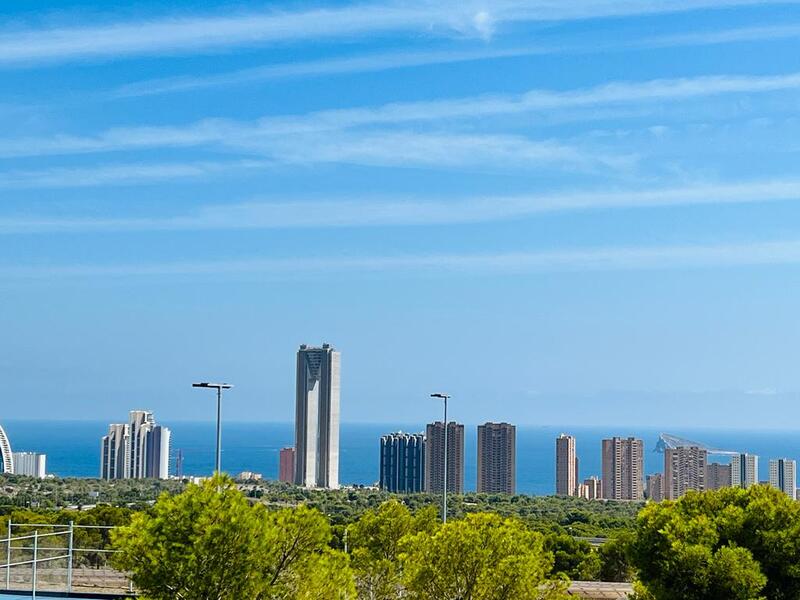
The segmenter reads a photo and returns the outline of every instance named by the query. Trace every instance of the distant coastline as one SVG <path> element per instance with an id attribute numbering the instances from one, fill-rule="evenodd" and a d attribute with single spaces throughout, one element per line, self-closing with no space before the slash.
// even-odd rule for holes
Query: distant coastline
<path id="1" fill-rule="evenodd" d="M 768 459 L 783 457 L 800 459 L 800 436 L 796 431 L 693 428 L 662 429 L 651 427 L 583 427 L 522 425 L 518 427 L 517 446 L 517 490 L 523 494 L 548 495 L 554 493 L 554 439 L 560 432 L 576 435 L 581 478 L 600 474 L 600 439 L 616 435 L 634 435 L 643 439 L 645 444 L 645 473 L 663 471 L 662 456 L 653 452 L 659 432 L 667 431 L 721 448 L 758 454 L 762 458 L 760 479 L 767 479 Z M 48 455 L 48 472 L 64 477 L 97 477 L 99 470 L 99 441 L 109 425 L 101 420 L 82 421 L 31 420 L 9 419 L 2 422 L 15 450 L 44 452 Z M 293 423 L 247 423 L 231 421 L 225 423 L 223 431 L 223 469 L 234 474 L 243 471 L 260 472 L 267 478 L 277 478 L 279 448 L 293 444 Z M 380 435 L 393 431 L 420 431 L 425 425 L 409 425 L 344 423 L 341 428 L 341 480 L 343 484 L 371 485 L 378 479 L 378 442 Z M 184 474 L 208 474 L 213 466 L 214 443 L 212 422 L 180 421 L 164 421 L 173 431 L 173 455 L 180 447 L 184 454 Z M 465 482 L 467 491 L 475 489 L 476 437 L 475 425 L 467 425 L 466 430 Z M 710 459 L 726 462 L 724 456 Z"/>

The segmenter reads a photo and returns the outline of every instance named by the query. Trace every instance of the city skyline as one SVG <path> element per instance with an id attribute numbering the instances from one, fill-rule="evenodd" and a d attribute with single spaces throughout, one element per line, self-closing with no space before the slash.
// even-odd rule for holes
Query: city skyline
<path id="1" fill-rule="evenodd" d="M 163 420 L 214 418 L 185 383 L 205 379 L 237 382 L 236 396 L 226 403 L 226 419 L 286 422 L 293 418 L 293 349 L 306 340 L 331 339 L 348 358 L 348 392 L 342 422 L 416 422 L 430 390 L 445 389 L 459 400 L 459 421 L 635 426 L 663 422 L 669 428 L 705 423 L 729 427 L 780 427 L 800 420 L 800 376 L 795 367 L 800 258 L 800 193 L 794 149 L 799 130 L 798 38 L 787 24 L 800 17 L 800 6 L 775 1 L 665 2 L 582 2 L 568 8 L 553 2 L 408 3 L 401 10 L 387 0 L 285 6 L 272 0 L 244 6 L 219 0 L 181 3 L 66 0 L 6 4 L 7 26 L 0 31 L 0 157 L 0 289 L 3 332 L 16 343 L 0 348 L 0 368 L 12 399 L 1 418 L 113 418 L 144 398 Z M 751 422 L 753 403 L 772 405 Z"/>

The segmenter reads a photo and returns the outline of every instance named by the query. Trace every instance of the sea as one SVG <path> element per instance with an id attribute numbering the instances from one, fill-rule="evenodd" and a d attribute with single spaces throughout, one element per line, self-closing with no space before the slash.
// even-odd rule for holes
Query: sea
<path id="1" fill-rule="evenodd" d="M 581 480 L 593 475 L 601 476 L 601 439 L 613 436 L 634 436 L 645 440 L 645 473 L 663 472 L 663 456 L 654 450 L 662 430 L 647 427 L 635 428 L 532 426 L 517 426 L 517 491 L 524 494 L 549 495 L 555 492 L 555 439 L 561 432 L 575 435 Z M 47 454 L 47 472 L 64 477 L 98 477 L 101 439 L 108 429 L 108 422 L 93 421 L 5 420 L 1 423 L 7 433 L 14 451 L 33 451 Z M 257 472 L 269 479 L 277 478 L 279 449 L 293 445 L 294 430 L 293 423 L 224 422 L 222 438 L 222 466 L 224 471 L 235 474 L 245 471 Z M 678 429 L 667 432 L 718 449 L 759 455 L 759 480 L 768 480 L 768 459 L 773 458 L 800 459 L 800 430 Z M 343 423 L 340 430 L 340 483 L 373 486 L 379 478 L 379 442 L 381 435 L 395 431 L 417 432 L 423 429 L 418 425 L 367 424 Z M 179 449 L 184 456 L 183 475 L 207 475 L 213 470 L 215 442 L 215 422 L 162 422 L 172 430 L 172 470 L 175 466 L 174 458 Z M 477 427 L 469 424 L 465 429 L 465 489 L 475 490 Z M 720 454 L 709 458 L 725 464 L 730 459 Z"/>

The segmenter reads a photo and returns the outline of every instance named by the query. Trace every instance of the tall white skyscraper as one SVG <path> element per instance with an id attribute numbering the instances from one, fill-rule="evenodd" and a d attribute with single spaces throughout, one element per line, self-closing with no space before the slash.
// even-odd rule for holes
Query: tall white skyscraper
<path id="1" fill-rule="evenodd" d="M 155 424 L 155 420 L 153 416 L 152 412 L 141 410 L 132 410 L 129 415 L 129 445 L 128 450 L 129 454 L 128 465 L 129 470 L 126 476 L 128 478 L 143 478 L 147 476 L 147 450 L 148 436 Z"/>
<path id="2" fill-rule="evenodd" d="M 340 372 L 341 354 L 328 344 L 318 347 L 310 347 L 304 344 L 299 347 L 297 358 L 295 444 L 295 483 L 302 486 L 336 489 L 339 485 L 339 431 L 340 409 Z"/>
<path id="3" fill-rule="evenodd" d="M 129 424 L 111 424 L 107 435 L 102 438 L 101 443 L 101 462 L 100 477 L 103 479 L 122 479 L 127 477 L 129 470 L 128 466 L 129 456 L 128 450 L 129 446 Z"/>
<path id="4" fill-rule="evenodd" d="M 171 433 L 169 429 L 156 423 L 152 411 L 135 410 L 130 412 L 128 424 L 111 424 L 107 435 L 101 439 L 101 479 L 145 478 L 167 479 L 169 475 L 169 464 Z"/>
<path id="5" fill-rule="evenodd" d="M 14 472 L 14 467 L 13 454 L 9 440 L 4 429 L 0 425 L 0 473 L 13 474 Z"/>
<path id="6" fill-rule="evenodd" d="M 43 479 L 46 477 L 46 455 L 33 452 L 13 452 L 14 466 L 14 474 L 21 475 Z"/>
<path id="7" fill-rule="evenodd" d="M 161 425 L 154 425 L 149 433 L 147 437 L 146 477 L 158 479 L 169 479 L 169 467 L 171 430 Z"/>
<path id="8" fill-rule="evenodd" d="M 576 496 L 578 489 L 578 475 L 575 437 L 567 434 L 561 434 L 556 440 L 556 494 L 560 496 Z"/>
<path id="9" fill-rule="evenodd" d="M 731 486 L 746 488 L 758 484 L 758 456 L 745 453 L 733 455 L 731 462 Z"/>
<path id="10" fill-rule="evenodd" d="M 796 493 L 796 460 L 785 459 L 773 459 L 769 461 L 769 469 L 770 485 L 775 488 L 780 490 L 792 499 L 795 499 Z"/>

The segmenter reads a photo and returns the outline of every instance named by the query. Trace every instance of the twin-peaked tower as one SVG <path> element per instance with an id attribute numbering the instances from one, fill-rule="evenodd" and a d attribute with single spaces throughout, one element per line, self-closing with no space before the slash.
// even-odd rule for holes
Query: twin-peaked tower
<path id="1" fill-rule="evenodd" d="M 318 347 L 311 347 L 303 344 L 298 351 L 297 358 L 294 483 L 306 487 L 335 489 L 339 487 L 339 432 L 340 410 L 340 372 L 341 354 L 328 344 Z"/>

